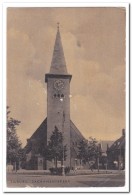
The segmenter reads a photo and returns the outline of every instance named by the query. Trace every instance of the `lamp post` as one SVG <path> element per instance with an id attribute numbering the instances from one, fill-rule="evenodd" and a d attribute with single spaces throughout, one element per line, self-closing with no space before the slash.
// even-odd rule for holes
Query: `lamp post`
<path id="1" fill-rule="evenodd" d="M 97 164 L 98 174 L 99 172 L 99 144 L 97 147 Z"/>
<path id="2" fill-rule="evenodd" d="M 17 172 L 17 165 L 15 160 L 14 167 L 15 172 Z"/>
<path id="3" fill-rule="evenodd" d="M 106 156 L 106 172 L 107 174 L 108 167 L 108 163 L 107 154 Z"/>
<path id="4" fill-rule="evenodd" d="M 63 143 L 62 143 L 63 156 L 62 156 L 62 176 L 65 176 L 65 167 L 64 167 L 64 121 L 65 121 L 65 114 L 64 114 L 64 111 L 63 111 L 63 116 L 62 116 L 62 135 L 63 135 Z M 61 103 L 62 102 L 62 106 L 63 106 L 63 98 L 60 98 Z M 64 110 L 62 109 L 62 110 Z"/>
<path id="5" fill-rule="evenodd" d="M 107 174 L 108 166 L 108 160 L 107 153 L 104 153 L 103 155 L 105 158 L 105 168 Z"/>
<path id="6" fill-rule="evenodd" d="M 99 174 L 99 153 L 98 155 L 97 162 L 98 172 Z"/>
<path id="7" fill-rule="evenodd" d="M 63 151 L 63 158 L 62 163 L 63 161 L 62 166 L 62 176 L 65 176 L 65 172 L 64 161 L 64 130 L 63 132 L 64 128 L 64 118 L 62 124 L 62 129 L 63 141 L 62 145 Z M 64 113 L 63 112 L 63 114 L 64 114 Z M 64 116 L 63 115 L 63 117 L 64 117 Z"/>
<path id="8" fill-rule="evenodd" d="M 121 159 L 121 145 L 119 149 L 118 164 L 118 169 L 120 172 L 121 168 L 121 164 L 122 160 Z"/>

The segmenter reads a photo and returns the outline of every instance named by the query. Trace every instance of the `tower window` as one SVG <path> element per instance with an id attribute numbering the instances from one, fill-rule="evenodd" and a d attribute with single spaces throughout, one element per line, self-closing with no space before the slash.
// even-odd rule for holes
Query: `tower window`
<path id="1" fill-rule="evenodd" d="M 65 95 L 61 94 L 61 97 L 64 98 L 64 96 Z"/>
<path id="2" fill-rule="evenodd" d="M 64 94 L 55 94 L 54 93 L 53 98 L 64 98 L 65 97 Z"/>

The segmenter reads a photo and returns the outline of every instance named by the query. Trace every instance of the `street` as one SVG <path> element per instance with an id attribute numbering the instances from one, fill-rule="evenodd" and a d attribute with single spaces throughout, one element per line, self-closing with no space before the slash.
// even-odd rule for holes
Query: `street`
<path id="1" fill-rule="evenodd" d="M 40 175 L 19 174 L 15 173 L 11 173 L 7 174 L 7 187 L 51 187 L 121 187 L 125 185 L 125 174 L 122 170 L 122 172 L 112 173 L 103 173 L 97 174 L 99 173 L 95 173 L 88 175 L 82 175 L 66 176 Z"/>

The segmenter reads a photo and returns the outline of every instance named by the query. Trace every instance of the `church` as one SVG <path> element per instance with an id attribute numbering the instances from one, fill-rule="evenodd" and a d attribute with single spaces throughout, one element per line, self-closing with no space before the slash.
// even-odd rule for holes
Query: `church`
<path id="1" fill-rule="evenodd" d="M 55 127 L 57 127 L 59 131 L 63 133 L 64 145 L 67 145 L 67 156 L 64 162 L 64 166 L 67 167 L 73 168 L 81 166 L 82 162 L 78 158 L 78 143 L 85 138 L 83 136 L 72 121 L 70 117 L 70 83 L 73 75 L 68 74 L 64 55 L 59 27 L 59 24 L 57 27 L 57 31 L 55 43 L 53 53 L 50 69 L 49 73 L 45 74 L 45 81 L 47 85 L 47 118 L 42 122 L 38 128 L 28 140 L 27 138 L 27 143 L 25 147 L 26 155 L 26 169 L 37 170 L 46 170 L 54 166 L 52 162 L 46 160 L 44 156 L 40 155 L 46 146 Z"/>

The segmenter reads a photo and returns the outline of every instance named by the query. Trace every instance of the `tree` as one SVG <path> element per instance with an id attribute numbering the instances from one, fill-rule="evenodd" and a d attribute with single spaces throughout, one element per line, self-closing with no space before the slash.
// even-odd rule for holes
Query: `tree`
<path id="1" fill-rule="evenodd" d="M 98 163 L 97 162 L 97 160 L 100 153 L 98 143 L 96 139 L 91 137 L 90 136 L 89 140 L 81 140 L 78 147 L 79 151 L 78 149 L 78 156 L 83 162 L 84 163 L 88 162 L 89 165 L 92 171 L 92 167 L 90 162 L 92 162 L 92 164 Z"/>
<path id="2" fill-rule="evenodd" d="M 88 141 L 88 160 L 95 160 L 97 158 L 98 152 L 98 143 L 96 139 L 91 137 L 90 137 Z"/>
<path id="3" fill-rule="evenodd" d="M 16 163 L 18 164 L 20 159 L 21 160 L 24 156 L 23 151 L 21 145 L 21 143 L 17 135 L 16 130 L 17 127 L 21 122 L 9 116 L 10 113 L 8 105 L 7 107 L 7 164 L 12 164 Z"/>
<path id="4" fill-rule="evenodd" d="M 90 166 L 90 161 L 92 161 L 95 168 L 98 168 L 98 172 L 99 170 L 99 159 L 101 155 L 101 148 L 100 144 L 98 144 L 97 140 L 94 138 L 90 137 L 88 143 L 88 162 Z"/>
<path id="5" fill-rule="evenodd" d="M 85 164 L 87 162 L 88 152 L 87 147 L 88 149 L 87 140 L 81 140 L 78 147 L 79 151 L 78 149 L 78 158 L 81 159 Z"/>
<path id="6" fill-rule="evenodd" d="M 45 151 L 46 152 L 46 156 L 47 160 L 51 160 L 50 161 L 54 159 L 55 164 L 55 168 L 57 168 L 57 162 L 58 160 L 62 162 L 66 159 L 66 154 L 67 148 L 66 150 L 66 146 L 67 145 L 63 146 L 63 136 L 61 132 L 60 133 L 58 129 L 55 125 L 55 128 L 52 134 L 48 143 L 47 148 Z"/>

